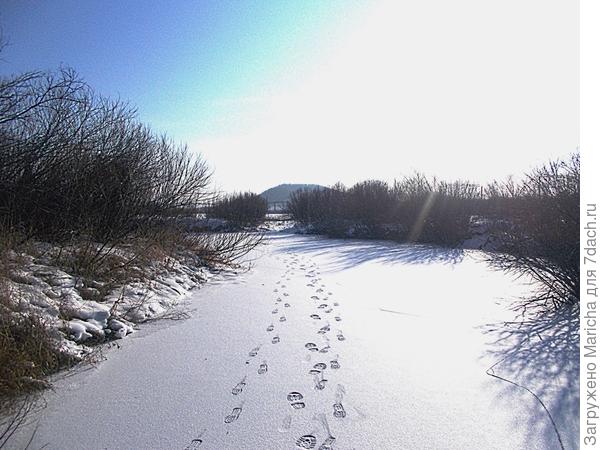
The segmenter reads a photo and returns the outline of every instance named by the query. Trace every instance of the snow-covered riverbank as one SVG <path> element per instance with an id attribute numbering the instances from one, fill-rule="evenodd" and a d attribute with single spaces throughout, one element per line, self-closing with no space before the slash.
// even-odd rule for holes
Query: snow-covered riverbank
<path id="1" fill-rule="evenodd" d="M 47 394 L 48 407 L 39 414 L 39 425 L 31 448 L 62 449 L 184 449 L 278 449 L 289 448 L 382 449 L 560 449 L 555 429 L 540 403 L 527 390 L 490 376 L 485 371 L 498 361 L 494 373 L 531 389 L 539 395 L 555 421 L 565 448 L 577 448 L 578 344 L 569 331 L 569 320 L 538 330 L 538 342 L 552 342 L 552 349 L 513 334 L 505 338 L 489 324 L 514 319 L 509 307 L 512 300 L 529 288 L 489 269 L 473 252 L 375 241 L 339 240 L 275 233 L 256 252 L 252 270 L 236 277 L 215 279 L 188 297 L 192 317 L 183 321 L 153 323 L 120 344 L 122 348 L 108 351 L 108 359 L 92 369 L 56 381 L 56 392 Z M 32 427 L 21 432 L 17 442 L 27 443 Z"/>
<path id="2" fill-rule="evenodd" d="M 110 339 L 120 339 L 133 332 L 135 324 L 164 317 L 172 313 L 174 308 L 189 295 L 190 290 L 206 282 L 213 275 L 208 268 L 194 265 L 195 261 L 171 258 L 141 267 L 132 266 L 130 270 L 136 275 L 121 285 L 113 286 L 108 282 L 76 276 L 56 264 L 51 255 L 59 251 L 50 244 L 38 243 L 32 244 L 39 257 L 24 253 L 9 252 L 6 263 L 6 276 L 2 283 L 8 308 L 13 312 L 33 315 L 45 326 L 60 352 L 79 360 L 92 350 L 92 346 Z"/>

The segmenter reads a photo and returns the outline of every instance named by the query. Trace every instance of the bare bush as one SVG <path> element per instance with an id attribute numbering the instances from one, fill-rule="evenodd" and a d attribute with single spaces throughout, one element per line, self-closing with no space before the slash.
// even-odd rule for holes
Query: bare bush
<path id="1" fill-rule="evenodd" d="M 262 243 L 264 237 L 263 233 L 239 231 L 241 232 L 212 233 L 205 233 L 189 234 L 185 236 L 185 247 L 206 261 L 211 264 L 224 265 L 233 265 L 255 248 Z"/>
<path id="2" fill-rule="evenodd" d="M 545 309 L 579 301 L 579 244 L 580 162 L 578 153 L 563 161 L 553 161 L 528 173 L 516 189 L 512 184 L 501 190 L 501 196 L 504 200 L 505 207 L 502 216 L 509 221 L 498 221 L 494 231 L 500 239 L 501 245 L 500 252 L 491 255 L 490 260 L 494 266 L 517 275 L 528 275 L 539 283 L 538 294 L 524 302 L 528 306 L 541 307 Z"/>
<path id="3" fill-rule="evenodd" d="M 500 247 L 498 252 L 491 255 L 490 260 L 498 268 L 519 275 L 528 275 L 539 282 L 540 291 L 528 304 L 559 306 L 579 299 L 579 155 L 575 154 L 566 160 L 551 162 L 529 173 L 519 183 L 509 178 L 505 183 L 495 182 L 485 187 L 465 181 L 446 182 L 428 178 L 418 173 L 395 182 L 391 187 L 383 182 L 373 180 L 359 183 L 348 189 L 338 185 L 326 191 L 300 191 L 291 196 L 290 209 L 294 219 L 303 224 L 311 225 L 315 231 L 336 235 L 347 235 L 350 228 L 360 227 L 361 232 L 350 235 L 369 238 L 391 238 L 403 241 L 430 243 L 454 246 L 459 245 L 470 236 L 470 219 L 475 215 L 489 218 L 490 232 Z"/>
<path id="4" fill-rule="evenodd" d="M 335 235 L 344 235 L 349 227 L 360 228 L 359 237 L 388 238 L 418 242 L 426 242 L 450 245 L 454 245 L 467 237 L 470 216 L 479 205 L 481 190 L 478 186 L 467 182 L 459 182 L 449 183 L 430 180 L 418 173 L 395 182 L 393 186 L 379 180 L 370 180 L 359 183 L 347 189 L 340 184 L 324 191 L 299 191 L 291 196 L 290 209 L 294 218 L 301 223 L 314 225 L 316 229 Z"/>
<path id="5" fill-rule="evenodd" d="M 68 239 L 74 234 L 87 234 L 99 241 L 112 241 L 123 238 L 153 218 L 173 209 L 194 206 L 209 198 L 208 186 L 211 174 L 205 162 L 191 155 L 184 146 L 177 145 L 163 136 L 158 136 L 136 121 L 134 110 L 125 103 L 105 99 L 96 95 L 73 71 L 65 69 L 51 74 L 31 73 L 0 81 L 0 219 L 6 225 L 23 230 L 27 234 L 54 240 Z"/>
<path id="6" fill-rule="evenodd" d="M 207 210 L 207 216 L 226 220 L 232 224 L 238 226 L 254 226 L 263 221 L 264 221 L 267 211 L 267 200 L 256 194 L 248 192 L 244 193 L 234 194 L 224 196 L 213 203 Z"/>

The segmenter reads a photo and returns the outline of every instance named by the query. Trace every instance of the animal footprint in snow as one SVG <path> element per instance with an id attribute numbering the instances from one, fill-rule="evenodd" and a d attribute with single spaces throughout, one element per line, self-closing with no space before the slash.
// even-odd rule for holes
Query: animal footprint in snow
<path id="1" fill-rule="evenodd" d="M 234 408 L 233 409 L 231 413 L 232 414 L 227 415 L 224 420 L 225 423 L 231 423 L 238 419 L 242 411 L 242 406 Z"/>
<path id="2" fill-rule="evenodd" d="M 318 347 L 313 343 L 307 343 L 306 345 L 305 343 L 305 348 L 306 348 L 310 351 L 319 351 Z"/>
<path id="3" fill-rule="evenodd" d="M 268 366 L 266 361 L 264 359 L 263 362 L 260 364 L 257 372 L 261 375 L 266 373 L 268 370 Z"/>
<path id="4" fill-rule="evenodd" d="M 272 324 L 268 326 L 266 330 L 268 332 L 272 332 L 274 329 L 274 325 Z"/>
<path id="5" fill-rule="evenodd" d="M 279 292 L 279 291 L 277 288 L 272 291 L 275 293 Z"/>
<path id="6" fill-rule="evenodd" d="M 340 341 L 344 341 L 346 339 L 343 334 L 341 330 L 339 332 L 338 330 L 337 339 Z"/>
<path id="7" fill-rule="evenodd" d="M 326 293 L 330 296 L 334 294 L 331 292 Z"/>
<path id="8" fill-rule="evenodd" d="M 251 357 L 255 357 L 258 353 L 260 349 L 260 346 L 254 348 L 249 352 L 249 356 Z"/>
<path id="9" fill-rule="evenodd" d="M 324 304 L 320 304 L 318 307 L 318 309 L 323 309 L 327 308 L 328 305 L 323 303 Z"/>
<path id="10" fill-rule="evenodd" d="M 289 303 L 285 303 L 284 306 L 284 307 L 289 308 L 291 305 Z"/>
<path id="11" fill-rule="evenodd" d="M 340 316 L 335 316 L 335 320 L 339 322 L 340 321 L 342 320 Z"/>
<path id="12" fill-rule="evenodd" d="M 318 293 L 321 293 L 325 291 L 321 288 L 319 288 L 315 291 Z"/>
<path id="13" fill-rule="evenodd" d="M 276 344 L 280 342 L 280 339 L 278 335 L 272 338 L 272 344 Z"/>
<path id="14" fill-rule="evenodd" d="M 279 319 L 280 322 L 284 322 L 286 321 L 286 317 L 285 316 L 281 316 Z"/>
<path id="15" fill-rule="evenodd" d="M 300 448 L 307 449 L 311 449 L 315 447 L 317 442 L 316 437 L 312 435 L 304 435 L 302 436 L 296 440 L 296 446 Z"/>
<path id="16" fill-rule="evenodd" d="M 276 307 L 273 311 L 272 309 L 272 314 L 277 314 L 278 313 L 278 309 Z"/>
<path id="17" fill-rule="evenodd" d="M 332 308 L 329 308 L 324 311 L 326 314 L 332 313 L 331 312 L 333 311 Z"/>
<path id="18" fill-rule="evenodd" d="M 235 395 L 239 395 L 243 390 L 243 389 L 246 385 L 246 377 L 244 377 L 232 390 L 232 394 Z"/>
<path id="19" fill-rule="evenodd" d="M 290 295 L 289 293 L 285 292 L 284 291 L 283 295 L 286 296 L 286 297 Z"/>
<path id="20" fill-rule="evenodd" d="M 338 302 L 334 302 L 334 304 L 333 305 L 337 307 L 338 305 L 339 307 L 339 303 Z"/>
<path id="21" fill-rule="evenodd" d="M 311 316 L 310 314 L 310 318 L 314 319 L 315 320 L 320 320 L 321 318 L 320 316 L 316 314 L 312 314 Z"/>
<path id="22" fill-rule="evenodd" d="M 290 403 L 290 406 L 295 409 L 301 409 L 305 408 L 305 403 L 301 401 L 303 399 L 303 395 L 301 393 L 297 392 L 293 391 L 295 392 L 291 392 L 287 395 L 287 399 Z"/>
<path id="23" fill-rule="evenodd" d="M 312 300 L 319 300 L 320 298 L 318 296 L 314 295 L 310 297 Z"/>

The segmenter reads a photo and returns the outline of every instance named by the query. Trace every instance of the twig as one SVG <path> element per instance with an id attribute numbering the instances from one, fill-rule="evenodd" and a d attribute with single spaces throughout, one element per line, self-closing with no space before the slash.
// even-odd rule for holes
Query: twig
<path id="1" fill-rule="evenodd" d="M 524 390 L 528 392 L 538 401 L 545 411 L 552 425 L 557 437 L 561 450 L 565 450 L 559 431 L 555 422 L 550 412 L 544 403 L 537 394 L 528 388 L 515 382 L 495 374 L 493 369 L 508 358 L 508 357 L 503 358 L 495 363 L 486 370 L 486 374 L 492 377 L 511 384 Z"/>

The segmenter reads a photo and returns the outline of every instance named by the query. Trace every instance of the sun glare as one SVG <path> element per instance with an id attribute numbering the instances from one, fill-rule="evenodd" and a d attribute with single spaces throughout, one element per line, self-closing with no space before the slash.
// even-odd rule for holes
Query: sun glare
<path id="1" fill-rule="evenodd" d="M 275 91 L 237 112 L 236 120 L 251 125 L 236 133 L 235 125 L 220 136 L 196 139 L 191 147 L 203 153 L 219 168 L 237 164 L 239 171 L 219 178 L 226 187 L 243 179 L 244 166 L 269 163 L 270 170 L 254 189 L 285 182 L 353 183 L 366 178 L 390 180 L 419 171 L 449 179 L 468 178 L 481 183 L 519 173 L 551 156 L 563 155 L 575 150 L 577 135 L 576 119 L 568 115 L 577 97 L 568 89 L 548 95 L 548 86 L 576 73 L 576 67 L 557 68 L 555 59 L 545 52 L 538 60 L 534 71 L 526 56 L 541 45 L 552 46 L 560 37 L 541 36 L 524 43 L 504 30 L 508 26 L 522 39 L 528 28 L 524 18 L 510 16 L 510 8 L 499 9 L 478 23 L 468 19 L 468 9 L 439 3 L 435 15 L 422 6 L 391 1 L 372 5 L 367 14 L 338 36 L 329 52 L 310 64 L 301 81 L 281 92 Z"/>

